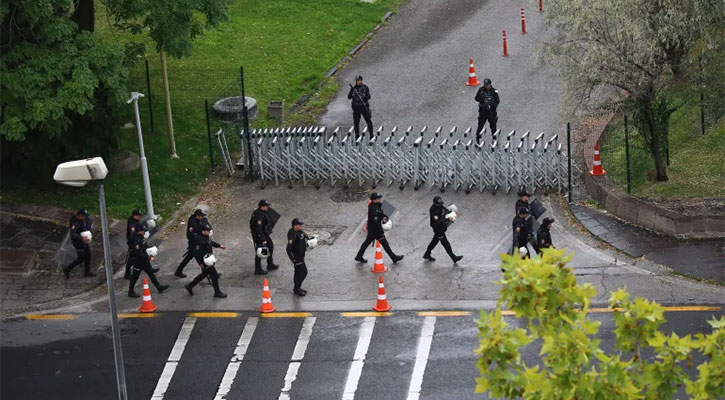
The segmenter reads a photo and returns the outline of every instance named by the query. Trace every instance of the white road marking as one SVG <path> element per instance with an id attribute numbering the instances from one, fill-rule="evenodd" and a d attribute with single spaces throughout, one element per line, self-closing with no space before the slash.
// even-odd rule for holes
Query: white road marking
<path id="1" fill-rule="evenodd" d="M 296 379 L 298 371 L 300 366 L 300 362 L 304 357 L 310 338 L 316 317 L 306 317 L 305 319 L 296 344 L 293 353 L 285 378 L 285 383 L 278 400 L 290 400 L 289 392 L 292 388 L 292 384 Z"/>
<path id="2" fill-rule="evenodd" d="M 430 350 L 433 336 L 436 319 L 436 317 L 425 317 L 421 331 L 421 335 L 418 345 L 416 359 L 410 383 L 407 399 L 410 400 L 415 400 L 419 399 L 421 389 L 424 375 Z"/>
<path id="3" fill-rule="evenodd" d="M 214 399 L 217 400 L 224 400 L 229 392 L 235 379 L 241 363 L 245 355 L 257 326 L 259 318 L 257 317 L 250 317 L 247 321 L 235 348 L 234 353 L 231 358 Z"/>
<path id="4" fill-rule="evenodd" d="M 197 319 L 196 317 L 187 317 L 184 321 L 178 336 L 167 361 L 151 398 L 153 400 L 159 400 L 163 399 L 165 393 L 168 388 L 178 363 L 181 358 L 194 326 Z"/>
<path id="5" fill-rule="evenodd" d="M 343 394 L 342 400 L 353 400 L 355 395 L 363 367 L 365 358 L 368 350 L 376 319 L 376 317 L 365 317 L 360 329 L 360 334 L 353 360 L 350 367 Z"/>

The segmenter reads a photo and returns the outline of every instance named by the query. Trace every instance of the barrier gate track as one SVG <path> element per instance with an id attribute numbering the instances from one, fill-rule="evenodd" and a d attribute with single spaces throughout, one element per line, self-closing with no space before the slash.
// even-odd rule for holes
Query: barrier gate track
<path id="1" fill-rule="evenodd" d="M 318 188 L 326 184 L 333 186 L 341 184 L 346 188 L 355 182 L 360 186 L 368 185 L 372 187 L 397 185 L 402 191 L 408 184 L 416 190 L 424 186 L 442 191 L 448 189 L 470 191 L 474 189 L 509 192 L 522 187 L 530 191 L 543 190 L 564 192 L 567 188 L 567 155 L 557 133 L 549 136 L 542 132 L 535 136 L 529 132 L 517 134 L 515 130 L 503 135 L 499 130 L 491 134 L 483 130 L 481 143 L 476 143 L 470 128 L 459 134 L 455 126 L 446 134 L 441 126 L 431 133 L 425 126 L 416 135 L 411 125 L 401 134 L 396 126 L 386 132 L 381 126 L 370 139 L 366 130 L 356 139 L 352 129 L 328 131 L 324 126 L 265 129 L 255 129 L 250 132 L 254 165 L 253 175 L 261 180 L 261 186 L 286 182 L 290 188 L 298 182 L 305 186 L 312 184 Z M 245 140 L 243 131 L 240 135 L 243 144 Z"/>

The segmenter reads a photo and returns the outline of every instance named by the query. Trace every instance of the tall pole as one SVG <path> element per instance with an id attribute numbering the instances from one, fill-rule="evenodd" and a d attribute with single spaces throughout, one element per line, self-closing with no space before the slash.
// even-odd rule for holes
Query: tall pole
<path id="1" fill-rule="evenodd" d="M 705 135 L 705 127 L 704 104 L 704 87 L 700 87 L 700 109 L 701 125 L 701 129 L 702 135 Z M 698 56 L 699 65 L 700 69 L 701 77 L 701 81 L 704 74 L 702 63 L 702 57 Z"/>
<path id="2" fill-rule="evenodd" d="M 148 216 L 152 219 L 156 219 L 156 214 L 154 213 L 150 182 L 148 171 L 147 162 L 145 155 L 141 125 L 138 103 L 138 99 L 144 97 L 143 94 L 136 92 L 131 92 L 131 98 L 126 102 L 129 103 L 134 102 L 134 107 L 137 131 L 139 143 L 140 155 L 140 160 L 143 180 L 145 195 Z"/>
<path id="3" fill-rule="evenodd" d="M 166 63 L 165 51 L 161 51 L 160 54 L 162 73 L 162 78 L 164 90 L 166 111 L 168 130 L 170 150 L 170 157 L 173 159 L 177 159 L 179 158 L 176 152 L 175 140 L 174 136 L 172 114 L 170 102 L 170 96 Z"/>
<path id="4" fill-rule="evenodd" d="M 248 109 L 246 103 L 244 80 L 244 73 L 243 66 L 240 67 L 241 83 L 242 98 L 243 104 L 243 109 L 244 137 L 246 138 L 247 156 L 247 169 L 246 174 L 248 178 L 253 180 L 253 176 L 252 171 L 253 167 L 252 150 L 251 146 L 252 146 L 251 140 L 249 132 Z"/>
<path id="5" fill-rule="evenodd" d="M 145 64 L 147 83 L 148 99 L 149 107 L 149 111 L 151 131 L 152 133 L 154 132 L 153 109 L 151 89 L 150 80 L 150 76 L 148 59 L 145 60 Z"/>
<path id="6" fill-rule="evenodd" d="M 625 142 L 626 164 L 627 194 L 631 194 L 631 185 L 630 164 L 630 153 L 629 140 L 628 123 L 628 119 L 627 115 L 624 116 L 625 132 Z"/>
<path id="7" fill-rule="evenodd" d="M 210 166 L 212 173 L 214 170 L 213 146 L 210 124 L 209 111 L 209 104 L 207 99 L 205 99 L 205 110 L 207 130 L 210 161 Z"/>
<path id="8" fill-rule="evenodd" d="M 568 199 L 570 204 L 572 201 L 572 178 L 571 155 L 571 136 L 570 123 L 567 123 L 567 150 L 568 172 Z"/>
<path id="9" fill-rule="evenodd" d="M 106 274 L 109 298 L 109 310 L 111 318 L 112 328 L 112 335 L 114 350 L 114 355 L 118 393 L 118 400 L 128 400 L 121 340 L 116 305 L 115 293 L 113 277 L 113 268 L 111 256 L 111 249 L 108 230 L 108 222 L 106 213 L 105 194 L 103 184 L 99 184 L 99 198 L 102 228 L 102 234 L 104 253 Z M 138 120 L 138 108 L 137 110 L 137 122 Z"/>

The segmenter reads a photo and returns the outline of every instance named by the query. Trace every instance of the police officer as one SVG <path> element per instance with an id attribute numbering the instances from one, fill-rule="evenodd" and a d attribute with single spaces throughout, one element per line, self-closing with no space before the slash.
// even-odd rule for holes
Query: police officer
<path id="1" fill-rule="evenodd" d="M 201 231 L 201 227 L 209 223 L 204 212 L 200 209 L 196 209 L 194 213 L 188 218 L 186 235 L 188 247 L 183 259 L 177 268 L 174 274 L 176 277 L 185 278 L 187 275 L 183 273 L 183 270 L 190 260 L 194 258 L 192 248 L 195 242 L 195 238 Z"/>
<path id="2" fill-rule="evenodd" d="M 195 236 L 195 243 L 192 249 L 193 254 L 196 261 L 202 269 L 202 272 L 189 283 L 185 287 L 189 294 L 193 297 L 193 288 L 200 282 L 208 276 L 211 280 L 215 292 L 213 297 L 220 298 L 225 298 L 228 296 L 219 289 L 219 274 L 215 267 L 215 262 L 208 266 L 205 261 L 205 256 L 213 256 L 213 247 L 227 249 L 225 246 L 210 239 L 211 225 L 207 223 L 201 227 L 200 234 Z"/>
<path id="3" fill-rule="evenodd" d="M 133 290 L 142 270 L 146 273 L 153 284 L 157 289 L 159 294 L 163 293 L 170 286 L 160 284 L 152 268 L 151 262 L 156 260 L 147 253 L 147 246 L 145 234 L 148 230 L 148 226 L 144 223 L 139 223 L 136 227 L 136 232 L 132 239 L 132 251 L 130 256 L 133 267 L 133 271 L 130 280 L 129 284 L 128 297 L 137 298 L 140 296 Z"/>
<path id="4" fill-rule="evenodd" d="M 492 133 L 496 131 L 497 115 L 496 109 L 500 101 L 498 91 L 492 87 L 490 79 L 486 78 L 484 81 L 484 86 L 479 89 L 476 94 L 475 99 L 479 104 L 478 124 L 476 132 L 476 138 L 477 142 L 480 142 L 481 132 L 486 121 L 488 121 Z"/>
<path id="5" fill-rule="evenodd" d="M 517 201 L 515 205 L 515 212 L 517 212 L 522 208 L 529 208 L 529 206 L 530 194 L 525 190 L 527 189 L 520 189 L 517 194 L 520 198 Z"/>
<path id="6" fill-rule="evenodd" d="M 520 208 L 518 211 L 512 222 L 513 232 L 513 243 L 512 254 L 514 253 L 516 248 L 526 248 L 527 250 L 526 254 L 521 256 L 525 258 L 530 258 L 527 246 L 529 242 L 533 237 L 533 220 L 528 218 L 529 216 L 529 210 L 526 208 Z"/>
<path id="7" fill-rule="evenodd" d="M 430 208 L 429 212 L 430 218 L 430 226 L 433 228 L 434 236 L 427 248 L 423 258 L 430 261 L 435 261 L 435 258 L 431 256 L 431 252 L 437 245 L 440 242 L 455 264 L 463 258 L 454 254 L 445 233 L 451 222 L 444 216 L 449 213 L 448 209 L 443 205 L 443 199 L 439 196 L 435 196 L 433 200 L 433 204 Z"/>
<path id="8" fill-rule="evenodd" d="M 86 209 L 79 209 L 75 215 L 71 217 L 69 221 L 70 225 L 70 235 L 73 247 L 75 248 L 77 256 L 76 260 L 69 265 L 62 269 L 64 274 L 68 280 L 70 271 L 78 265 L 83 264 L 84 268 L 84 277 L 91 277 L 97 275 L 90 270 L 91 252 L 88 240 L 81 235 L 82 232 L 91 230 L 92 226 L 92 221 Z"/>
<path id="9" fill-rule="evenodd" d="M 305 252 L 306 254 L 308 235 L 302 229 L 303 222 L 296 218 L 294 218 L 291 223 L 292 227 L 288 232 L 287 236 L 287 240 L 286 252 L 293 264 L 294 268 L 294 287 L 293 292 L 299 296 L 305 296 L 307 291 L 301 288 L 301 285 L 308 273 L 305 261 Z"/>
<path id="10" fill-rule="evenodd" d="M 271 204 L 266 200 L 260 200 L 258 204 L 258 208 L 253 211 L 250 220 L 250 228 L 255 248 L 255 275 L 264 275 L 271 271 L 280 268 L 273 261 L 273 255 L 274 245 L 270 235 L 272 232 L 272 225 L 267 213 Z M 267 271 L 263 270 L 261 266 L 261 258 L 257 256 L 257 249 L 264 246 L 268 247 L 269 255 L 267 258 Z"/>
<path id="11" fill-rule="evenodd" d="M 382 224 L 388 220 L 388 216 L 385 215 L 382 209 L 382 204 L 381 200 L 384 195 L 374 192 L 370 196 L 370 203 L 368 207 L 367 236 L 360 248 L 354 260 L 365 264 L 368 261 L 362 257 L 368 246 L 376 240 L 378 240 L 394 264 L 402 260 L 404 256 L 395 254 L 390 247 L 386 239 Z"/>
<path id="12" fill-rule="evenodd" d="M 537 242 L 539 249 L 548 248 L 554 248 L 551 236 L 550 231 L 552 224 L 556 221 L 552 218 L 544 218 L 541 225 L 538 230 L 537 235 Z"/>
<path id="13" fill-rule="evenodd" d="M 352 100 L 351 106 L 352 105 L 355 134 L 356 140 L 360 135 L 359 127 L 361 114 L 363 117 L 367 125 L 370 137 L 371 140 L 374 134 L 373 125 L 371 119 L 371 111 L 369 101 L 371 97 L 369 88 L 363 84 L 363 77 L 358 75 L 355 79 L 355 86 L 350 85 L 350 90 L 347 97 Z"/>
<path id="14" fill-rule="evenodd" d="M 128 249 L 126 260 L 124 279 L 130 279 L 131 275 L 131 269 L 132 263 L 131 254 L 133 250 L 133 240 L 136 233 L 136 228 L 141 218 L 141 213 L 139 209 L 134 209 L 131 215 L 127 221 L 126 237 Z"/>

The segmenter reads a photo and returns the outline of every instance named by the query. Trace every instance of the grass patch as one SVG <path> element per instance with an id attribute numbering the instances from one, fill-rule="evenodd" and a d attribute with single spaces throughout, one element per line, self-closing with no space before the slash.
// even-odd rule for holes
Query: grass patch
<path id="1" fill-rule="evenodd" d="M 642 138 L 630 121 L 630 160 L 631 190 L 633 195 L 642 197 L 665 200 L 670 199 L 725 198 L 725 119 L 721 118 L 711 126 L 707 127 L 705 136 L 701 134 L 699 102 L 695 101 L 686 101 L 681 91 L 678 100 L 685 104 L 670 117 L 669 143 L 670 165 L 667 170 L 669 180 L 665 182 L 654 182 L 654 162 Z M 612 182 L 626 189 L 626 156 L 623 118 L 616 118 L 605 130 L 600 141 L 602 164 Z"/>
<path id="2" fill-rule="evenodd" d="M 251 127 L 276 126 L 275 122 L 266 115 L 267 101 L 284 101 L 286 110 L 303 95 L 315 92 L 309 100 L 286 120 L 285 124 L 312 124 L 338 89 L 334 80 L 323 81 L 325 73 L 378 23 L 385 12 L 395 10 L 405 0 L 378 0 L 374 3 L 365 3 L 359 0 L 309 0 L 299 1 L 277 0 L 235 0 L 230 9 L 230 19 L 196 41 L 192 56 L 179 60 L 167 57 L 167 63 L 178 160 L 170 160 L 159 58 L 150 39 L 115 31 L 110 24 L 102 2 L 98 4 L 96 33 L 121 44 L 138 38 L 147 44 L 155 132 L 150 129 L 148 96 L 139 103 L 156 214 L 168 217 L 190 196 L 201 191 L 209 172 L 209 165 L 204 100 L 214 101 L 227 96 L 240 95 L 239 67 L 244 65 L 246 95 L 254 97 L 258 101 L 260 117 L 251 123 Z M 28 172 L 2 171 L 2 200 L 71 208 L 85 207 L 95 214 L 99 209 L 96 188 L 67 188 L 52 182 L 53 168 L 37 168 Z M 128 173 L 110 175 L 105 182 L 108 211 L 111 217 L 126 217 L 134 207 L 146 208 L 142 180 L 138 170 Z M 129 90 L 148 94 L 143 59 L 131 71 Z M 135 128 L 121 132 L 119 150 L 139 151 Z M 240 147 L 234 126 L 225 126 L 232 152 Z M 221 125 L 215 122 L 211 129 L 215 130 Z M 133 110 L 128 106 L 129 122 Z"/>

